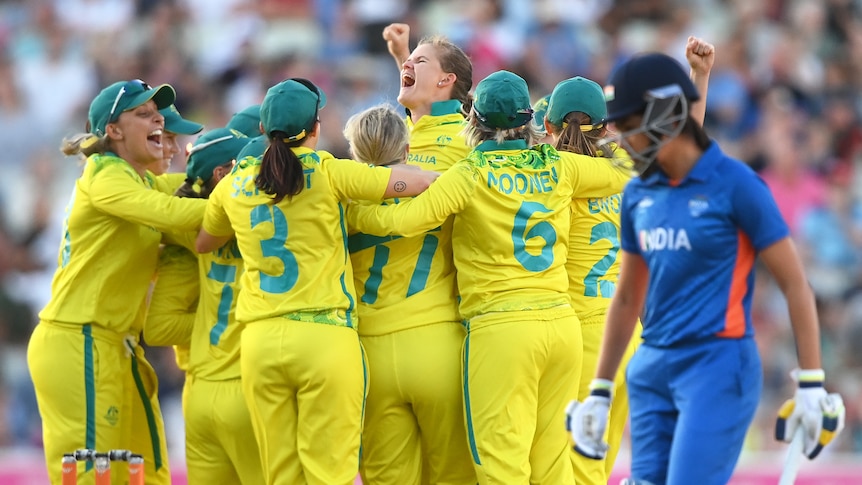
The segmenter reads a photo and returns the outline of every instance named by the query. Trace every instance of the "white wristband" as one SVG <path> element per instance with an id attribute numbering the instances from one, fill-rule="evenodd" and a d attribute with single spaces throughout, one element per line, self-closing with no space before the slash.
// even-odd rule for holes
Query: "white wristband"
<path id="1" fill-rule="evenodd" d="M 610 380 L 598 378 L 594 378 L 590 383 L 589 388 L 591 391 L 596 389 L 603 390 L 611 391 L 614 386 L 614 382 Z"/>
<path id="2" fill-rule="evenodd" d="M 822 383 L 825 379 L 825 373 L 823 369 L 795 369 L 791 372 L 791 376 L 799 383 L 808 382 L 806 383 L 820 382 Z"/>

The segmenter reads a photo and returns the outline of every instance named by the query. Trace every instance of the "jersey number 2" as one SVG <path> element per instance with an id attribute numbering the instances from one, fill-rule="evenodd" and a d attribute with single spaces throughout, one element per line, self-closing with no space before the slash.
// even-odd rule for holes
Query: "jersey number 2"
<path id="1" fill-rule="evenodd" d="M 602 240 L 606 240 L 611 243 L 611 247 L 605 255 L 593 265 L 584 279 L 584 296 L 591 297 L 597 297 L 600 295 L 604 298 L 611 298 L 615 291 L 615 282 L 606 280 L 598 280 L 607 273 L 616 260 L 619 246 L 618 227 L 611 222 L 606 221 L 595 225 L 591 231 L 590 245 L 592 245 Z"/>

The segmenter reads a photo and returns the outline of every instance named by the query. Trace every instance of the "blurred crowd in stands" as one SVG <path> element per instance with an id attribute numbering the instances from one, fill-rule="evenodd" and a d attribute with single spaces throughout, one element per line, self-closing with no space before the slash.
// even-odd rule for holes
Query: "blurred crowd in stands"
<path id="1" fill-rule="evenodd" d="M 306 77 L 323 87 L 330 101 L 320 115 L 324 132 L 319 147 L 346 157 L 341 131 L 348 116 L 380 101 L 395 104 L 400 78 L 380 33 L 391 21 L 411 24 L 414 45 L 422 34 L 444 33 L 472 56 L 475 83 L 498 68 L 520 73 L 530 84 L 534 100 L 550 92 L 557 82 L 577 74 L 603 83 L 618 61 L 641 50 L 659 50 L 683 59 L 686 36 L 697 35 L 716 45 L 717 53 L 708 91 L 706 129 L 727 152 L 756 168 L 771 187 L 807 264 L 808 275 L 818 298 L 828 388 L 841 392 L 847 404 L 847 429 L 829 453 L 862 453 L 862 147 L 862 0 L 107 0 L 5 0 L 0 3 L 0 286 L 0 449 L 40 447 L 39 418 L 26 367 L 26 345 L 37 314 L 49 297 L 66 204 L 81 165 L 77 159 L 64 157 L 59 150 L 61 137 L 83 131 L 88 104 L 101 88 L 116 80 L 140 78 L 151 84 L 170 83 L 177 89 L 177 105 L 184 117 L 206 124 L 207 130 L 222 126 L 233 113 L 261 101 L 266 88 L 287 77 Z M 753 309 L 765 380 L 761 404 L 746 451 L 779 450 L 772 438 L 775 411 L 794 391 L 788 372 L 796 365 L 792 335 L 780 292 L 761 270 Z M 182 375 L 174 366 L 172 349 L 151 348 L 147 351 L 157 369 L 172 454 L 182 454 L 182 420 L 179 403 Z M 171 170 L 184 171 L 184 158 L 178 155 Z"/>

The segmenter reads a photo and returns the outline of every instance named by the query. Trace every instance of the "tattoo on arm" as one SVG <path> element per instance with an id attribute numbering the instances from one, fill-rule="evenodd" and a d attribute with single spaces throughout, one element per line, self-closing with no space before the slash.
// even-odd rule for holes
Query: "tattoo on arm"
<path id="1" fill-rule="evenodd" d="M 407 183 L 399 180 L 395 182 L 394 186 L 394 190 L 397 192 L 404 192 L 407 188 Z"/>

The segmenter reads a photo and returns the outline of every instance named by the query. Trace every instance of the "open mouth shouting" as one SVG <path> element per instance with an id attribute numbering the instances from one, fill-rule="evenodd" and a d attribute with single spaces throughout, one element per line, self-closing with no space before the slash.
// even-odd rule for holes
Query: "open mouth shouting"
<path id="1" fill-rule="evenodd" d="M 405 70 L 401 74 L 401 85 L 402 89 L 412 87 L 415 83 L 415 79 L 414 74 Z"/>
<path id="2" fill-rule="evenodd" d="M 155 145 L 160 149 L 162 148 L 162 141 L 163 129 L 157 129 L 150 132 L 147 137 L 147 141 Z"/>

